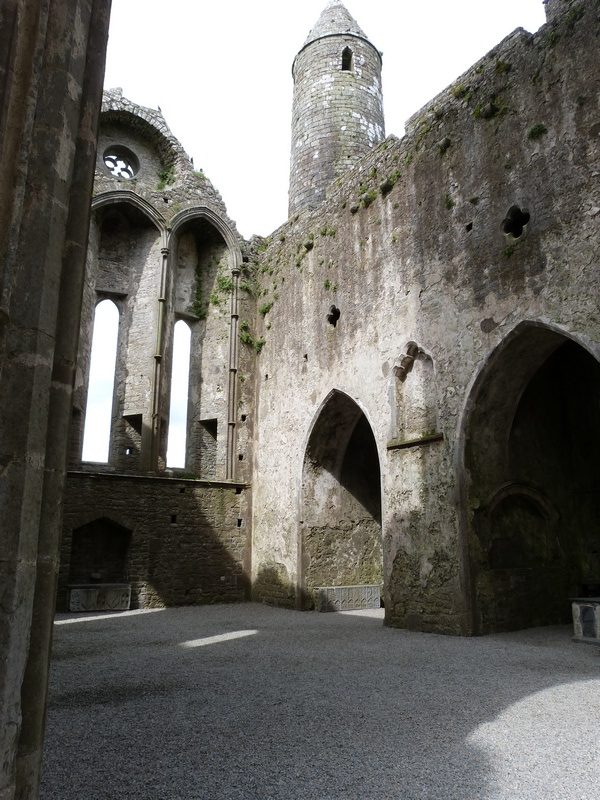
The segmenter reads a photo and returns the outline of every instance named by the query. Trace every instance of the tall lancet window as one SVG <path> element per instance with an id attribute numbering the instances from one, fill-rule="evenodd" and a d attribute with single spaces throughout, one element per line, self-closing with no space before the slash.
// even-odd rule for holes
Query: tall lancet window
<path id="1" fill-rule="evenodd" d="M 186 468 L 186 458 L 187 422 L 191 342 L 191 329 L 186 323 L 180 320 L 174 325 L 173 358 L 171 382 L 169 426 L 168 431 L 167 462 L 167 468 Z"/>
<path id="2" fill-rule="evenodd" d="M 342 71 L 353 71 L 353 52 L 349 47 L 345 47 L 342 53 Z"/>
<path id="3" fill-rule="evenodd" d="M 119 310 L 112 300 L 104 300 L 96 306 L 94 318 L 90 368 L 84 430 L 82 460 L 91 462 L 108 463 L 109 455 L 115 376 L 119 320 Z"/>

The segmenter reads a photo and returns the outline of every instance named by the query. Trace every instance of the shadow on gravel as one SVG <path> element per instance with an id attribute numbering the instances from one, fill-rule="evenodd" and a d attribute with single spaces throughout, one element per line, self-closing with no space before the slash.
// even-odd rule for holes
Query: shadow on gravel
<path id="1" fill-rule="evenodd" d="M 42 800 L 108 800 L 128 798 L 139 800 L 293 800 L 306 797 L 316 800 L 412 799 L 459 800 L 566 797 L 591 800 L 582 784 L 575 795 L 544 784 L 544 774 L 567 763 L 588 763 L 587 776 L 595 776 L 584 737 L 579 750 L 565 733 L 571 718 L 585 738 L 597 723 L 600 650 L 571 644 L 567 628 L 527 631 L 476 639 L 462 639 L 383 628 L 379 618 L 366 615 L 298 613 L 251 604 L 169 609 L 160 613 L 113 617 L 56 626 L 55 661 L 52 674 Z M 574 709 L 575 688 L 581 681 L 585 699 L 581 709 Z M 204 640 L 207 646 L 184 648 L 183 643 Z"/>

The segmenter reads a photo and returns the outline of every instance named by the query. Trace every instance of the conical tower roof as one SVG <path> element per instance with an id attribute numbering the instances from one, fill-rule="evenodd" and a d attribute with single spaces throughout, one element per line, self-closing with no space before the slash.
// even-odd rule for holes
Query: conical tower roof
<path id="1" fill-rule="evenodd" d="M 337 0 L 330 0 L 321 14 L 318 20 L 311 30 L 303 46 L 305 47 L 312 42 L 324 37 L 343 34 L 352 35 L 368 40 L 368 38 L 343 4 Z"/>

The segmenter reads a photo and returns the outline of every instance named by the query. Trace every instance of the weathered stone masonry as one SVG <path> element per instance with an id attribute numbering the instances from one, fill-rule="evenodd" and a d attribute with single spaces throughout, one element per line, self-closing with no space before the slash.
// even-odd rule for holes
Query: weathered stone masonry
<path id="1" fill-rule="evenodd" d="M 327 188 L 337 176 L 350 167 L 384 138 L 383 102 L 381 80 L 381 56 L 341 3 L 329 3 L 294 60 L 292 71 L 294 82 L 289 202 L 289 216 L 304 207 L 315 207 L 324 199 Z"/>
<path id="2" fill-rule="evenodd" d="M 269 239 L 242 243 L 211 184 L 193 168 L 158 112 L 136 107 L 116 92 L 107 95 L 103 111 L 74 410 L 73 472 L 68 496 L 60 592 L 85 572 L 79 545 L 105 522 L 108 542 L 129 531 L 123 578 L 132 584 L 134 604 L 201 602 L 242 596 L 252 579 L 255 599 L 310 609 L 317 586 L 382 584 L 388 624 L 438 631 L 472 633 L 559 621 L 568 614 L 568 598 L 599 576 L 595 460 L 585 441 L 600 438 L 594 410 L 598 394 L 595 236 L 594 166 L 598 156 L 597 78 L 593 66 L 598 4 L 566 3 L 535 36 L 519 29 L 408 122 L 407 135 L 378 143 L 383 133 L 379 54 L 340 3 L 328 5 L 296 59 L 290 202 L 298 211 Z M 80 464 L 77 442 L 84 419 L 94 307 L 100 298 L 112 298 L 121 315 L 110 455 L 107 465 Z M 173 326 L 180 319 L 190 326 L 192 341 L 185 473 L 166 467 L 166 446 Z M 132 154 L 132 175 L 113 177 L 103 160 L 111 150 Z M 123 516 L 123 497 L 132 490 L 151 500 L 157 511 L 132 510 Z M 177 553 L 193 553 L 194 570 L 179 563 Z M 182 478 L 190 480 L 185 500 L 176 494 Z M 106 575 L 118 572 L 107 549 Z M 213 490 L 218 486 L 228 501 L 218 505 Z M 89 563 L 90 575 L 103 575 L 102 565 Z M 199 520 L 184 510 L 191 501 Z"/>
<path id="3" fill-rule="evenodd" d="M 362 85 L 353 109 L 343 91 L 364 66 L 377 73 L 376 52 L 340 3 L 332 1 L 302 57 L 323 55 L 323 74 L 339 80 L 332 116 L 356 112 L 347 154 L 335 129 L 308 103 L 304 132 L 322 156 L 329 184 L 319 186 L 304 152 L 292 174 L 299 211 L 267 241 L 241 242 L 213 185 L 192 165 L 159 113 L 133 105 L 116 92 L 105 97 L 87 271 L 84 262 L 109 0 L 5 1 L 0 8 L 0 490 L 3 524 L 0 701 L 0 800 L 37 796 L 71 400 L 73 409 L 61 587 L 88 572 L 132 581 L 137 604 L 199 602 L 243 596 L 251 569 L 255 598 L 287 605 L 310 605 L 312 587 L 325 581 L 378 581 L 381 551 L 387 623 L 427 630 L 474 633 L 562 620 L 570 592 L 599 592 L 600 323 L 597 312 L 600 118 L 597 60 L 599 0 L 547 0 L 548 24 L 533 36 L 518 30 L 410 121 L 406 137 L 380 143 L 376 81 Z M 104 465 L 80 464 L 94 308 L 108 298 L 119 310 L 120 337 L 109 461 Z M 193 339 L 185 471 L 169 471 L 164 465 L 174 322 L 188 323 Z M 127 178 L 110 176 L 104 155 L 134 156 Z M 300 78 L 297 105 L 311 94 Z"/>
<path id="4" fill-rule="evenodd" d="M 410 120 L 405 138 L 384 140 L 379 54 L 340 2 L 328 4 L 296 59 L 290 192 L 293 217 L 268 239 L 242 243 L 216 191 L 188 160 L 158 112 L 136 107 L 117 91 L 107 94 L 103 110 L 74 407 L 72 477 L 67 498 L 61 591 L 85 574 L 81 545 L 105 524 L 107 542 L 128 536 L 127 562 L 116 568 L 118 546 L 94 551 L 107 565 L 89 563 L 90 576 L 119 575 L 132 584 L 134 604 L 201 602 L 242 596 L 252 578 L 255 599 L 309 609 L 318 586 L 382 585 L 388 625 L 467 634 L 559 621 L 568 614 L 568 596 L 598 582 L 597 469 L 590 445 L 600 437 L 594 409 L 598 396 L 596 285 L 597 204 L 594 193 L 598 146 L 597 77 L 593 67 L 598 4 L 567 2 L 549 7 L 551 21 L 534 36 L 519 29 Z M 107 297 L 120 309 L 119 345 L 109 460 L 105 466 L 80 463 L 94 306 Z M 174 323 L 189 324 L 192 339 L 185 470 L 172 470 L 165 462 Z M 133 491 L 157 509 L 123 511 L 123 498 Z M 122 154 L 130 174 L 111 176 L 111 155 Z M 194 570 L 179 563 L 177 553 L 193 553 Z"/>
<path id="5" fill-rule="evenodd" d="M 131 585 L 133 608 L 244 599 L 249 591 L 249 493 L 244 482 L 251 457 L 247 393 L 237 375 L 249 372 L 253 356 L 238 347 L 238 318 L 252 302 L 248 293 L 240 239 L 217 192 L 201 170 L 196 170 L 158 112 L 136 106 L 115 90 L 106 94 L 102 110 L 75 392 L 71 433 L 71 469 L 66 492 L 58 607 L 66 608 L 70 585 L 124 582 Z M 107 298 L 118 308 L 119 324 L 108 463 L 82 462 L 95 307 Z M 167 443 L 174 325 L 181 320 L 190 329 L 191 345 L 188 397 L 185 465 L 179 468 L 167 467 Z"/>
<path id="6" fill-rule="evenodd" d="M 390 137 L 330 188 L 317 212 L 303 211 L 274 233 L 257 263 L 261 288 L 257 335 L 267 339 L 259 358 L 256 453 L 253 487 L 253 573 L 257 597 L 292 606 L 304 601 L 315 565 L 305 556 L 313 538 L 307 526 L 305 455 L 311 434 L 326 413 L 343 423 L 348 397 L 362 412 L 374 434 L 381 471 L 384 590 L 387 624 L 426 630 L 472 633 L 568 620 L 570 595 L 599 580 L 598 486 L 598 359 L 600 334 L 597 307 L 598 260 L 599 86 L 596 67 L 599 3 L 553 3 L 551 21 L 533 36 L 519 29 L 411 119 L 404 139 Z M 330 526 L 340 519 L 340 495 L 327 488 L 316 499 L 328 506 Z M 346 444 L 329 436 L 330 445 L 342 452 Z M 333 305 L 339 314 L 335 327 L 329 322 Z"/>
<path id="7" fill-rule="evenodd" d="M 64 521 L 63 558 L 61 562 L 59 605 L 66 606 L 66 588 L 70 582 L 90 582 L 90 573 L 99 570 L 98 582 L 124 581 L 132 585 L 132 608 L 212 602 L 242 601 L 248 594 L 247 578 L 249 546 L 247 490 L 224 483 L 165 477 L 102 475 L 72 471 L 67 482 L 68 503 Z M 73 539 L 99 518 L 101 522 L 96 538 L 101 538 L 109 520 L 130 533 L 122 575 L 101 574 L 108 564 L 108 559 L 90 559 L 77 574 L 72 563 Z"/>

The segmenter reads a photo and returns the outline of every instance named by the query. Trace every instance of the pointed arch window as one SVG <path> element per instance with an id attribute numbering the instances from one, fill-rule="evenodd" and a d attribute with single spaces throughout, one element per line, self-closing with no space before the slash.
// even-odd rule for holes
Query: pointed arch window
<path id="1" fill-rule="evenodd" d="M 342 52 L 342 71 L 353 71 L 354 62 L 353 55 L 353 51 L 347 46 Z"/>
<path id="2" fill-rule="evenodd" d="M 95 308 L 87 399 L 83 443 L 82 460 L 100 463 L 108 463 L 109 455 L 117 349 L 119 322 L 119 312 L 115 303 L 108 299 L 100 302 Z"/>
<path id="3" fill-rule="evenodd" d="M 181 320 L 174 325 L 173 353 L 170 400 L 170 407 L 167 452 L 167 468 L 185 468 L 186 464 L 187 425 L 191 340 L 191 330 L 188 324 Z"/>

